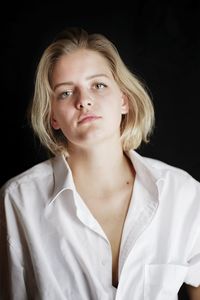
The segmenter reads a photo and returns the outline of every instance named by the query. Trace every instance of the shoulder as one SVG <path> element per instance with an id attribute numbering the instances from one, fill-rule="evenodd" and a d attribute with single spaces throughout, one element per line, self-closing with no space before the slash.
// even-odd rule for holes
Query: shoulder
<path id="1" fill-rule="evenodd" d="M 164 172 L 168 172 L 177 173 L 184 176 L 187 175 L 185 176 L 189 175 L 186 171 L 182 169 L 169 164 L 163 161 L 156 159 L 148 157 L 143 157 L 147 164 L 151 166 L 151 167 Z"/>
<path id="2" fill-rule="evenodd" d="M 166 163 L 155 159 L 149 158 L 144 157 L 145 164 L 147 165 L 152 174 L 156 174 L 156 183 L 158 190 L 158 198 L 160 206 L 160 212 L 162 217 L 169 215 L 171 219 L 175 218 L 175 223 L 179 222 L 181 225 L 181 222 L 191 228 L 196 228 L 194 232 L 197 230 L 200 230 L 200 182 L 194 178 L 186 171 L 180 168 L 178 168 Z"/>
<path id="3" fill-rule="evenodd" d="M 35 185 L 40 184 L 45 181 L 45 179 L 53 175 L 52 160 L 54 159 L 52 158 L 45 161 L 39 163 L 31 167 L 25 171 L 10 179 L 1 187 L 0 192 L 1 195 L 6 193 L 13 192 L 25 186 L 30 188 L 31 185 Z"/>
<path id="4" fill-rule="evenodd" d="M 152 158 L 146 157 L 143 158 L 151 169 L 159 172 L 161 177 L 165 178 L 170 179 L 170 178 L 178 181 L 188 181 L 188 180 L 199 185 L 200 183 L 190 174 L 185 170 L 178 167 L 176 167 L 160 160 Z"/>
<path id="5" fill-rule="evenodd" d="M 198 189 L 200 189 L 200 182 L 195 179 L 191 174 L 185 170 L 181 168 L 171 165 L 165 162 L 158 159 L 153 158 L 141 155 L 135 151 L 131 151 L 129 152 L 129 156 L 131 159 L 133 164 L 136 169 L 136 172 L 140 173 L 143 178 L 144 176 L 148 182 L 150 177 L 151 182 L 155 182 L 162 181 L 166 187 L 187 187 L 189 186 L 192 187 L 192 186 Z"/>
<path id="6" fill-rule="evenodd" d="M 159 174 L 158 181 L 160 181 L 164 195 L 165 195 L 173 201 L 174 198 L 179 199 L 181 204 L 186 203 L 192 206 L 200 211 L 200 182 L 198 181 L 192 176 L 187 171 L 177 167 L 173 166 L 162 161 L 150 158 L 144 157 L 144 159 L 151 170 L 156 173 Z"/>

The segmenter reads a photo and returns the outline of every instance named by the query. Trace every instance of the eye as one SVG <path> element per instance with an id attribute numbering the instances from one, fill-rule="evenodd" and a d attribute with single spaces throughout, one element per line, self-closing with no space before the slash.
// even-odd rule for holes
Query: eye
<path id="1" fill-rule="evenodd" d="M 107 85 L 103 83 L 100 82 L 100 83 L 95 84 L 95 87 L 98 89 L 103 89 L 107 87 Z"/>
<path id="2" fill-rule="evenodd" d="M 65 99 L 70 97 L 73 93 L 73 91 L 71 90 L 67 91 L 65 91 L 61 93 L 58 95 L 58 99 Z"/>

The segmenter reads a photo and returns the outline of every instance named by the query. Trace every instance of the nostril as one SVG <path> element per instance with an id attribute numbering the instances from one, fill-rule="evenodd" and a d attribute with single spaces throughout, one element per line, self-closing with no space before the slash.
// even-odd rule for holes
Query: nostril
<path id="1" fill-rule="evenodd" d="M 80 108 L 83 108 L 87 106 L 91 106 L 93 104 L 90 102 L 86 102 L 88 103 L 84 105 L 85 104 L 81 103 L 79 105 Z"/>

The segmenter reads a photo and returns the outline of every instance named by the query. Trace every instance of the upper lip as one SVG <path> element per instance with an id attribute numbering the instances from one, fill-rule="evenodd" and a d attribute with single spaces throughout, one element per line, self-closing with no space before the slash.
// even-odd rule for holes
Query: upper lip
<path id="1" fill-rule="evenodd" d="M 83 114 L 79 117 L 78 122 L 79 123 L 80 123 L 84 120 L 88 118 L 100 118 L 100 116 L 90 113 L 88 114 Z"/>

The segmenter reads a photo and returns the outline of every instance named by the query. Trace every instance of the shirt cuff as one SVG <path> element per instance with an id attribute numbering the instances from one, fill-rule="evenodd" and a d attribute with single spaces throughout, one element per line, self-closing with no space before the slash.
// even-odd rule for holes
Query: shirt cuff
<path id="1" fill-rule="evenodd" d="M 196 287 L 200 286 L 200 255 L 197 256 L 195 260 L 196 260 L 195 264 L 193 264 L 190 266 L 188 268 L 187 277 L 186 275 L 185 283 L 192 286 Z"/>

